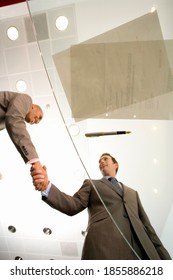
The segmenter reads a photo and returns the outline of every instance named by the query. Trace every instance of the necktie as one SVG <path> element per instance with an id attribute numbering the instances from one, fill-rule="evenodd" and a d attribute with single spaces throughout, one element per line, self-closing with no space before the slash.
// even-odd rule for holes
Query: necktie
<path id="1" fill-rule="evenodd" d="M 123 191 L 122 188 L 119 183 L 116 179 L 115 177 L 109 177 L 108 179 L 114 186 L 117 192 L 118 193 L 122 196 Z"/>

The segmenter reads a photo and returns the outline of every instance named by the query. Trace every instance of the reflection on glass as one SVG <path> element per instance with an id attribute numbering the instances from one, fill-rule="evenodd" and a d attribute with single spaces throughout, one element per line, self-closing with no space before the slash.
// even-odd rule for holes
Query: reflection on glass
<path id="1" fill-rule="evenodd" d="M 80 131 L 80 138 L 71 139 L 81 162 L 89 178 L 100 177 L 94 165 L 101 154 L 107 150 L 120 159 L 122 168 L 118 175 L 122 180 L 135 187 L 140 194 L 150 217 L 158 234 L 166 242 L 167 248 L 171 247 L 166 236 L 166 230 L 170 231 L 169 225 L 165 222 L 167 217 L 171 216 L 172 202 L 171 196 L 166 194 L 173 191 L 167 186 L 172 176 L 170 168 L 172 161 L 169 151 L 172 135 L 172 92 L 173 88 L 172 63 L 172 53 L 170 52 L 172 44 L 172 37 L 168 39 L 162 32 L 162 23 L 158 12 L 145 4 L 143 8 L 143 14 L 131 12 L 130 17 L 119 20 L 120 1 L 116 2 L 111 0 L 100 10 L 94 8 L 100 3 L 96 0 L 92 1 L 72 1 L 66 8 L 62 2 L 54 5 L 47 9 L 48 19 L 46 23 L 49 27 L 49 41 L 52 48 L 42 49 L 43 43 L 40 39 L 38 42 L 45 62 L 48 55 L 55 66 L 56 80 L 49 73 L 50 62 L 45 64 L 48 77 L 52 85 L 55 98 L 62 114 L 65 127 L 68 127 L 69 116 L 66 109 L 69 108 L 72 119 L 82 127 Z M 104 207 L 109 214 L 115 226 L 123 237 L 126 243 L 140 260 L 140 255 L 122 227 L 122 222 L 110 210 L 110 206 L 103 193 L 99 189 L 97 181 L 91 180 L 92 185 Z M 51 16 L 67 10 L 73 20 L 68 27 L 68 33 L 64 37 L 55 31 L 52 26 Z M 85 132 L 98 131 L 131 130 L 132 134 L 124 137 L 120 136 L 91 139 L 85 139 Z M 34 19 L 39 11 L 31 0 L 29 7 Z M 153 203 L 156 209 L 155 213 L 160 213 L 160 205 L 164 203 L 164 212 L 155 217 L 153 210 Z M 104 11 L 104 17 L 100 26 L 95 19 L 100 17 Z M 35 25 L 38 39 L 41 30 Z M 92 10 L 94 14 L 92 18 L 88 12 Z M 152 127 L 158 127 L 158 129 L 152 131 Z M 168 191 L 163 191 L 163 185 Z M 94 158 L 94 163 L 89 162 Z M 135 3 L 135 12 L 137 7 Z"/>

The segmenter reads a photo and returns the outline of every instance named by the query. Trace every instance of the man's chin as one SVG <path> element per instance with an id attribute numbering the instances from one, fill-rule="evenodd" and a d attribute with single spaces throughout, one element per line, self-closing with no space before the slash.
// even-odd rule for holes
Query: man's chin
<path id="1" fill-rule="evenodd" d="M 101 171 L 102 175 L 104 176 L 108 176 L 106 172 L 105 171 Z"/>

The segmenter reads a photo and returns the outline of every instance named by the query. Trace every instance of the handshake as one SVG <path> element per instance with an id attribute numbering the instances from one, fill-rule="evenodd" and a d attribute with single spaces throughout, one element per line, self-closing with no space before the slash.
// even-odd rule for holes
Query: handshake
<path id="1" fill-rule="evenodd" d="M 47 171 L 47 170 L 46 166 L 41 166 L 40 162 L 35 162 L 37 163 L 33 163 L 31 169 L 30 168 L 30 173 L 32 177 L 33 181 L 33 185 L 34 185 L 36 190 L 40 191 L 44 191 L 47 187 L 49 182 Z"/>

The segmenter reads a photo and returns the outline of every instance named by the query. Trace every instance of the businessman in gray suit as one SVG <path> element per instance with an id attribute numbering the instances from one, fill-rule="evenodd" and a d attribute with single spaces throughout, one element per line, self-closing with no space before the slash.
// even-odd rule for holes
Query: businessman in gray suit
<path id="1" fill-rule="evenodd" d="M 170 260 L 171 258 L 167 250 L 166 250 L 151 224 L 141 204 L 137 191 L 136 191 L 117 181 L 115 177 L 118 170 L 118 161 L 108 153 L 103 153 L 99 160 L 99 167 L 103 177 L 101 180 L 90 180 L 86 179 L 80 189 L 72 196 L 63 192 L 49 181 L 46 166 L 42 169 L 32 168 L 31 173 L 35 187 L 39 190 L 42 190 L 38 183 L 43 183 L 46 191 L 42 191 L 42 197 L 43 201 L 53 208 L 63 213 L 71 216 L 76 214 L 87 208 L 89 216 L 88 223 L 87 232 L 84 243 L 82 254 L 82 259 L 89 260 Z"/>
<path id="2" fill-rule="evenodd" d="M 32 103 L 32 99 L 29 95 L 15 92 L 5 91 L 0 91 L 0 130 L 7 128 L 6 129 L 11 139 L 24 161 L 24 162 L 33 165 L 34 163 L 36 168 L 41 168 L 41 164 L 38 155 L 34 146 L 31 140 L 31 138 L 26 128 L 25 122 L 32 124 L 38 124 L 43 117 L 43 112 L 41 108 L 37 105 Z"/>

